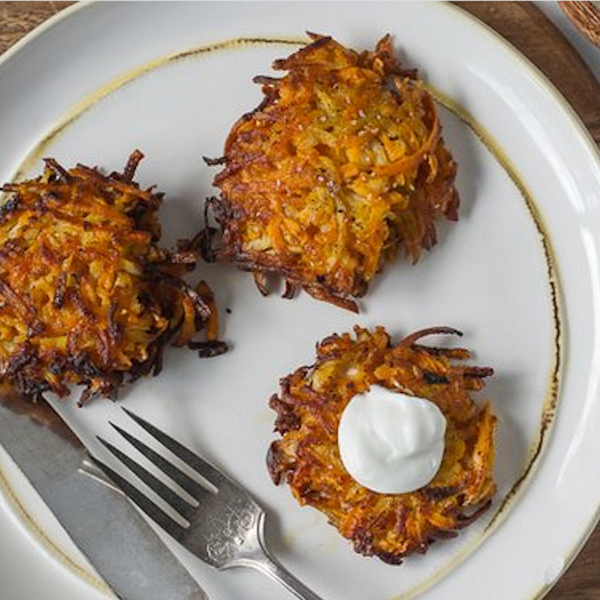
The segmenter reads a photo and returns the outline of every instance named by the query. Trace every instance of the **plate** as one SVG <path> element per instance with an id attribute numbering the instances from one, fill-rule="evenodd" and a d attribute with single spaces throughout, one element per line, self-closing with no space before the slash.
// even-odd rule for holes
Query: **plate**
<path id="1" fill-rule="evenodd" d="M 445 137 L 459 164 L 460 222 L 439 224 L 439 244 L 415 267 L 398 260 L 374 281 L 358 316 L 302 295 L 294 300 L 260 296 L 248 275 L 226 265 L 201 265 L 194 276 L 206 278 L 215 290 L 222 316 L 223 336 L 233 347 L 227 355 L 200 361 L 191 351 L 168 350 L 162 375 L 135 383 L 122 398 L 126 406 L 152 420 L 241 481 L 269 511 L 268 539 L 273 552 L 304 581 L 329 600 L 461 597 L 478 598 L 485 580 L 487 598 L 516 599 L 540 597 L 564 570 L 597 521 L 600 489 L 592 459 L 600 452 L 598 391 L 600 368 L 598 309 L 600 305 L 599 254 L 600 163 L 595 147 L 568 105 L 530 63 L 492 32 L 455 7 L 435 3 L 96 3 L 69 10 L 9 53 L 0 66 L 1 181 L 38 174 L 43 156 L 52 156 L 68 166 L 78 161 L 111 170 L 121 167 L 132 150 L 139 147 L 147 155 L 137 175 L 143 185 L 155 185 L 167 195 L 162 215 L 167 243 L 195 233 L 202 224 L 202 200 L 215 192 L 211 182 L 216 170 L 203 164 L 202 156 L 220 156 L 225 135 L 235 120 L 258 104 L 261 94 L 251 77 L 270 73 L 270 63 L 300 47 L 306 30 L 327 33 L 354 48 L 370 48 L 386 33 L 391 33 L 406 65 L 417 65 L 438 100 Z M 479 400 L 491 397 L 499 417 L 496 477 L 499 489 L 492 511 L 454 540 L 437 544 L 424 556 L 412 557 L 398 568 L 356 555 L 319 512 L 298 506 L 286 488 L 272 486 L 265 467 L 265 453 L 273 438 L 273 414 L 266 405 L 281 376 L 314 359 L 314 343 L 332 333 L 348 331 L 356 324 L 371 327 L 382 323 L 396 337 L 429 325 L 449 325 L 464 331 L 462 343 L 474 350 L 477 364 L 494 366 L 496 374 Z M 58 573 L 57 598 L 62 585 L 82 585 L 81 600 L 108 597 L 106 590 L 5 456 L 0 454 L 2 507 L 21 524 L 19 531 L 45 551 Z M 281 598 L 281 590 L 264 577 L 243 570 L 218 573 L 181 553 L 182 558 L 214 599 Z M 59 406 L 81 435 L 92 442 L 96 433 L 112 436 L 107 421 L 123 419 L 118 405 L 99 401 L 79 410 L 70 401 Z"/>

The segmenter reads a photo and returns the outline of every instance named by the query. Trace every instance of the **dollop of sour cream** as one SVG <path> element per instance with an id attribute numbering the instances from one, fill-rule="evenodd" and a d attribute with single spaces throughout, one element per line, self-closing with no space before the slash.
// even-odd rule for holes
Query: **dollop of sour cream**
<path id="1" fill-rule="evenodd" d="M 411 492 L 422 487 L 431 481 L 439 469 L 444 453 L 444 439 L 446 428 L 446 419 L 438 407 L 429 400 L 396 392 L 374 385 L 368 392 L 354 396 L 342 414 L 338 430 L 338 443 L 342 461 L 349 474 L 360 484 L 376 492 L 390 494 Z"/>

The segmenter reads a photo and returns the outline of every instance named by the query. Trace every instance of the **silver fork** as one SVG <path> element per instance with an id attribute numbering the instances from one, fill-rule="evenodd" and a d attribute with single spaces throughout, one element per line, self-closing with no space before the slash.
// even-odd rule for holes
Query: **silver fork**
<path id="1" fill-rule="evenodd" d="M 184 498 L 121 450 L 103 438 L 97 437 L 109 451 L 183 518 L 185 525 L 180 524 L 130 482 L 104 463 L 94 458 L 92 459 L 128 497 L 166 532 L 203 561 L 221 570 L 237 567 L 250 567 L 262 572 L 284 586 L 297 597 L 306 600 L 323 600 L 284 567 L 267 551 L 264 540 L 265 513 L 245 489 L 194 453 L 147 421 L 128 410 L 123 409 L 134 421 L 210 484 L 205 487 L 143 442 L 114 423 L 110 423 L 115 430 L 160 470 L 190 495 L 190 500 Z"/>

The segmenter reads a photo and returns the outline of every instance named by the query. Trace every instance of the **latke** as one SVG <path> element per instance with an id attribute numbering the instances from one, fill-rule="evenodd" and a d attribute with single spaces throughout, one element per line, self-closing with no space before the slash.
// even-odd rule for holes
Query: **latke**
<path id="1" fill-rule="evenodd" d="M 143 190 L 132 178 L 143 155 L 137 150 L 131 156 L 123 172 L 105 176 L 96 169 L 80 165 L 68 170 L 49 158 L 42 176 L 32 180 L 5 185 L 2 189 L 9 194 L 0 208 L 0 381 L 10 384 L 24 397 L 34 399 L 48 391 L 67 397 L 71 383 L 85 386 L 80 402 L 99 396 L 115 397 L 121 385 L 160 368 L 163 348 L 171 339 L 175 345 L 196 344 L 191 337 L 207 326 L 209 341 L 200 343 L 201 352 L 213 353 L 224 348 L 217 341 L 216 314 L 210 291 L 204 283 L 198 290 L 191 289 L 180 277 L 196 263 L 196 253 L 182 242 L 175 252 L 158 247 L 161 231 L 157 215 L 163 196 L 151 189 Z"/>
<path id="2" fill-rule="evenodd" d="M 223 158 L 206 162 L 225 165 L 214 181 L 221 195 L 207 200 L 206 211 L 219 225 L 207 250 L 208 259 L 229 261 L 253 273 L 260 291 L 268 293 L 267 275 L 279 275 L 286 281 L 285 297 L 291 297 L 300 287 L 315 297 L 358 312 L 355 299 L 364 295 L 372 278 L 401 249 L 416 263 L 423 249 L 430 249 L 436 242 L 435 218 L 444 217 L 456 221 L 459 199 L 454 183 L 457 167 L 444 143 L 435 103 L 414 70 L 405 69 L 394 55 L 389 36 L 382 39 L 373 52 L 354 52 L 328 37 L 310 35 L 314 42 L 285 59 L 275 61 L 273 68 L 288 72 L 282 78 L 258 77 L 254 80 L 262 85 L 264 99 L 258 107 L 235 123 L 226 140 Z"/>
<path id="3" fill-rule="evenodd" d="M 416 332 L 394 345 L 382 327 L 371 332 L 356 326 L 354 339 L 348 334 L 331 336 L 318 344 L 316 364 L 303 367 L 281 380 L 281 393 L 270 398 L 270 406 L 278 413 L 274 429 L 283 436 L 271 444 L 267 459 L 268 468 L 274 483 L 287 482 L 299 504 L 312 506 L 323 512 L 344 537 L 352 541 L 356 552 L 368 556 L 375 555 L 387 563 L 398 564 L 411 553 L 424 553 L 435 539 L 453 537 L 488 507 L 495 492 L 493 477 L 495 418 L 488 402 L 478 408 L 469 393 L 484 388 L 484 378 L 492 374 L 492 369 L 456 364 L 456 360 L 466 359 L 471 355 L 465 348 L 433 348 L 421 344 L 420 339 L 429 334 L 460 334 L 454 329 L 437 327 Z M 354 396 L 366 392 L 374 384 L 430 400 L 438 406 L 447 420 L 444 455 L 440 468 L 432 481 L 418 491 L 401 494 L 380 494 L 361 486 L 346 471 L 340 458 L 337 436 L 339 422 L 345 407 Z"/>

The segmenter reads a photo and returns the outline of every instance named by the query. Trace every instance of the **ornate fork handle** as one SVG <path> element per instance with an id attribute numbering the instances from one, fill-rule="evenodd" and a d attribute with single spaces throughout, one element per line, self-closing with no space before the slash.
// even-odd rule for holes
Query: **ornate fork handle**
<path id="1" fill-rule="evenodd" d="M 99 438 L 105 448 L 178 514 L 183 521 L 171 517 L 142 491 L 113 469 L 95 458 L 81 465 L 80 469 L 104 483 L 121 490 L 167 533 L 200 559 L 220 570 L 236 567 L 249 567 L 258 570 L 282 585 L 300 600 L 324 600 L 293 575 L 268 552 L 264 540 L 265 512 L 245 489 L 197 455 L 144 419 L 124 409 L 134 421 L 198 475 L 206 483 L 201 483 L 132 434 L 112 422 L 114 429 L 189 497 L 184 497 L 162 481 L 142 465 L 109 441 Z"/>
<path id="2" fill-rule="evenodd" d="M 264 542 L 264 513 L 261 513 L 253 528 L 253 535 L 247 533 L 242 550 L 238 554 L 235 560 L 231 561 L 231 567 L 241 566 L 256 569 L 282 585 L 295 596 L 302 600 L 324 600 L 310 589 L 289 571 L 269 553 Z"/>
<path id="3" fill-rule="evenodd" d="M 253 561 L 249 562 L 248 565 L 260 571 L 281 584 L 290 591 L 293 595 L 302 600 L 324 600 L 311 590 L 298 579 L 264 550 L 264 555 L 256 557 Z"/>

